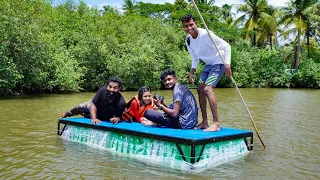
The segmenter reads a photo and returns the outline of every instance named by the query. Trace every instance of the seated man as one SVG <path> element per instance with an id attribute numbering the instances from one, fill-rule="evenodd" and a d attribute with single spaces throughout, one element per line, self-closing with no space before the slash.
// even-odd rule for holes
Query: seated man
<path id="1" fill-rule="evenodd" d="M 173 90 L 173 107 L 172 109 L 163 105 L 163 103 L 159 101 L 160 100 L 155 98 L 154 103 L 159 109 L 164 111 L 164 113 L 153 110 L 148 109 L 145 113 L 145 119 L 141 122 L 145 125 L 157 125 L 159 124 L 168 127 L 173 128 L 192 129 L 197 125 L 198 121 L 198 109 L 195 98 L 191 91 L 184 85 L 180 85 L 177 81 L 176 75 L 174 70 L 170 69 L 167 69 L 162 72 L 161 77 L 160 77 L 165 86 L 165 88 Z"/>
<path id="2" fill-rule="evenodd" d="M 101 122 L 101 120 L 110 121 L 115 124 L 119 122 L 125 108 L 126 103 L 123 97 L 120 93 L 121 83 L 122 83 L 120 79 L 116 77 L 112 77 L 108 79 L 108 80 L 106 85 L 98 90 L 92 101 L 82 103 L 78 105 L 72 109 L 62 114 L 61 117 L 68 117 L 80 114 L 87 118 L 91 118 L 91 123 L 97 124 Z"/>

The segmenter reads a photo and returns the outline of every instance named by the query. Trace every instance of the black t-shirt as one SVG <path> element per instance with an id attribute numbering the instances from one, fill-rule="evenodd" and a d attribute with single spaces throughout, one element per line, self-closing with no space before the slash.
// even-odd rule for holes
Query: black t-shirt
<path id="1" fill-rule="evenodd" d="M 92 103 L 94 103 L 97 109 L 97 119 L 102 120 L 108 121 L 112 118 L 115 117 L 119 117 L 120 119 L 122 115 L 125 108 L 126 103 L 123 96 L 119 93 L 118 94 L 114 100 L 110 102 L 109 101 L 107 94 L 107 88 L 104 86 L 98 90 L 92 101 Z"/>

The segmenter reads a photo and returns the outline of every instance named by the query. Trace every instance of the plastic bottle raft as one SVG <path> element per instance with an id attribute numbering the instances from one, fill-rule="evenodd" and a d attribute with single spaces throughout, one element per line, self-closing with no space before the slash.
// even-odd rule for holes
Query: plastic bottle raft
<path id="1" fill-rule="evenodd" d="M 253 147 L 253 131 L 222 127 L 220 131 L 216 132 L 205 132 L 201 130 L 190 129 L 192 130 L 173 129 L 162 127 L 153 127 L 145 126 L 140 123 L 132 122 L 133 123 L 122 122 L 118 124 L 114 124 L 102 121 L 100 124 L 91 124 L 91 120 L 86 118 L 62 118 L 58 120 L 58 135 L 65 139 L 100 147 L 117 154 L 127 156 L 143 162 L 168 168 L 178 169 L 184 171 L 202 171 L 208 168 L 240 158 L 249 153 Z"/>

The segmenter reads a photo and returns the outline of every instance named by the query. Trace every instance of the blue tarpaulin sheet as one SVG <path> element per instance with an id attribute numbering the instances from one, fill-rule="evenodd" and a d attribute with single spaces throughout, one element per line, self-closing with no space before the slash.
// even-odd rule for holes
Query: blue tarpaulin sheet
<path id="1" fill-rule="evenodd" d="M 67 118 L 61 118 L 60 120 L 67 122 L 75 123 L 80 124 L 101 127 L 105 127 L 111 129 L 118 129 L 123 131 L 127 131 L 152 135 L 182 139 L 195 141 L 199 141 L 209 139 L 219 139 L 227 137 L 240 135 L 247 136 L 252 133 L 252 131 L 233 128 L 221 127 L 221 131 L 211 132 L 206 132 L 202 130 L 190 129 L 187 130 L 183 129 L 174 129 L 163 127 L 158 127 L 146 126 L 140 123 L 136 122 L 129 123 L 127 122 L 122 122 L 115 124 L 108 122 L 103 121 L 99 124 L 92 124 L 91 119 L 80 117 L 71 117 Z"/>

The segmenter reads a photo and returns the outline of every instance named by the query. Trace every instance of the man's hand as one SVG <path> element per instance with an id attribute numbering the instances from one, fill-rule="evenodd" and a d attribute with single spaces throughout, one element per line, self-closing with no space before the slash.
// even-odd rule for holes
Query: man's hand
<path id="1" fill-rule="evenodd" d="M 189 82 L 192 84 L 194 84 L 194 74 L 190 72 L 189 75 Z"/>
<path id="2" fill-rule="evenodd" d="M 227 64 L 225 70 L 226 68 L 225 73 L 226 77 L 231 77 L 232 73 L 231 68 L 229 64 Z"/>
<path id="3" fill-rule="evenodd" d="M 91 119 L 91 123 L 94 124 L 98 124 L 102 122 L 98 119 Z"/>
<path id="4" fill-rule="evenodd" d="M 114 117 L 109 120 L 114 124 L 118 124 L 120 120 L 120 118 L 118 117 Z"/>
<path id="5" fill-rule="evenodd" d="M 157 98 L 158 99 L 153 99 L 154 103 L 154 105 L 158 108 L 159 108 L 161 104 L 159 99 Z"/>

